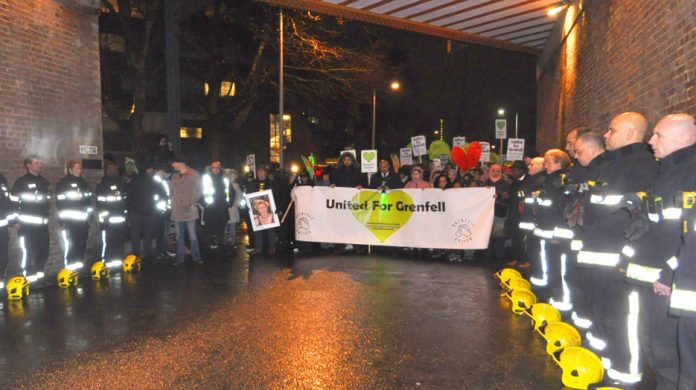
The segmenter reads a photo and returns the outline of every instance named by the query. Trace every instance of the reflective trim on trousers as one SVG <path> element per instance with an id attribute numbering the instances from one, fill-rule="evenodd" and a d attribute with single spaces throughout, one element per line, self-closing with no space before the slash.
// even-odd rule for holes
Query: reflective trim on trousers
<path id="1" fill-rule="evenodd" d="M 603 340 L 594 336 L 589 330 L 586 334 L 586 337 L 591 347 L 596 350 L 601 351 L 605 349 L 606 347 L 606 342 Z"/>
<path id="2" fill-rule="evenodd" d="M 120 224 L 126 222 L 126 218 L 122 216 L 114 216 L 108 218 L 108 223 L 111 224 Z"/>
<path id="3" fill-rule="evenodd" d="M 624 255 L 630 258 L 634 257 L 635 253 L 635 249 L 628 245 L 626 245 L 622 248 L 621 253 Z"/>
<path id="4" fill-rule="evenodd" d="M 533 285 L 542 287 L 547 286 L 548 282 L 547 268 L 548 268 L 547 260 L 546 255 L 546 241 L 542 239 L 540 242 L 540 258 L 542 269 L 542 278 L 530 277 L 530 281 Z"/>
<path id="5" fill-rule="evenodd" d="M 573 311 L 571 315 L 571 318 L 574 324 L 578 327 L 584 329 L 589 329 L 592 325 L 592 321 L 589 319 L 583 318 L 578 315 L 577 312 Z"/>
<path id="6" fill-rule="evenodd" d="M 103 262 L 104 260 L 105 253 L 106 247 L 106 231 L 104 230 L 101 231 L 102 245 L 102 251 L 101 256 Z"/>
<path id="7" fill-rule="evenodd" d="M 23 276 L 27 277 L 26 276 L 26 269 L 27 251 L 25 243 L 25 240 L 23 236 L 19 236 L 19 244 L 22 251 L 22 256 L 21 265 Z"/>
<path id="8" fill-rule="evenodd" d="M 572 240 L 570 246 L 571 250 L 575 251 L 579 251 L 583 248 L 583 244 L 582 240 Z"/>
<path id="9" fill-rule="evenodd" d="M 43 272 L 38 272 L 36 273 L 31 275 L 25 276 L 25 279 L 30 283 L 36 282 L 37 280 L 42 278 L 45 276 Z"/>
<path id="10" fill-rule="evenodd" d="M 564 228 L 556 227 L 554 229 L 554 237 L 556 238 L 569 239 L 569 240 L 574 238 L 574 234 L 573 230 Z"/>
<path id="11" fill-rule="evenodd" d="M 610 267 L 614 267 L 618 264 L 620 260 L 620 256 L 618 253 L 602 252 L 580 251 L 579 250 L 577 258 L 578 263 L 596 265 Z"/>
<path id="12" fill-rule="evenodd" d="M 561 277 L 563 296 L 562 301 L 555 301 L 552 297 L 548 302 L 555 308 L 560 311 L 570 311 L 573 307 L 572 303 L 569 289 L 566 281 L 567 263 L 567 255 L 564 253 L 562 253 L 561 258 Z"/>
<path id="13" fill-rule="evenodd" d="M 609 195 L 603 196 L 597 195 L 593 195 L 590 197 L 590 201 L 592 204 L 607 205 L 616 205 L 620 203 L 623 199 L 623 195 Z"/>
<path id="14" fill-rule="evenodd" d="M 670 299 L 670 304 L 671 308 L 684 310 L 694 312 L 696 312 L 696 291 L 677 288 L 674 284 L 673 287 Z"/>
<path id="15" fill-rule="evenodd" d="M 673 270 L 676 270 L 679 264 L 678 259 L 674 256 L 672 257 L 666 261 L 667 265 Z"/>
<path id="16" fill-rule="evenodd" d="M 58 212 L 58 217 L 62 220 L 87 221 L 89 218 L 89 213 L 81 210 L 63 210 Z"/>
<path id="17" fill-rule="evenodd" d="M 32 224 L 39 224 L 39 225 L 48 223 L 48 219 L 39 216 L 25 215 L 21 214 L 17 217 L 20 222 Z"/>
<path id="18" fill-rule="evenodd" d="M 538 228 L 537 227 L 534 231 L 534 235 L 541 238 L 548 239 L 553 239 L 554 237 L 554 231 L 552 230 L 546 230 Z"/>
<path id="19" fill-rule="evenodd" d="M 639 291 L 632 291 L 629 295 L 629 311 L 627 325 L 629 348 L 631 356 L 631 360 L 629 366 L 629 372 L 625 378 L 625 380 L 617 379 L 629 383 L 634 383 L 641 380 L 642 374 L 640 371 L 640 345 L 639 340 L 638 327 L 640 308 Z"/>
<path id="20" fill-rule="evenodd" d="M 67 268 L 68 263 L 67 256 L 68 256 L 69 248 L 70 243 L 67 234 L 67 230 L 65 229 L 61 229 L 61 236 L 63 240 L 64 248 L 64 263 Z"/>
<path id="21" fill-rule="evenodd" d="M 630 262 L 626 270 L 626 277 L 632 279 L 648 283 L 653 283 L 659 279 L 661 271 L 661 269 L 652 267 L 644 266 Z"/>

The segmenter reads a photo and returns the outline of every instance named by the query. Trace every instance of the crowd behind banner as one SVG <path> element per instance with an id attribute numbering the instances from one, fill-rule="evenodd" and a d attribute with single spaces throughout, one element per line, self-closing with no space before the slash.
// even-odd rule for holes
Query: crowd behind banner
<path id="1" fill-rule="evenodd" d="M 546 151 L 540 156 L 531 155 L 508 166 L 480 163 L 467 170 L 454 163 L 430 161 L 402 166 L 393 155 L 380 156 L 376 174 L 363 174 L 353 152 L 342 152 L 336 166 L 288 174 L 263 164 L 244 176 L 214 161 L 202 175 L 181 160 L 162 152 L 141 174 L 130 159 L 122 170 L 115 162 L 105 160 L 105 175 L 93 192 L 82 178 L 79 161 L 66 162 L 66 175 L 51 191 L 51 184 L 41 176 L 41 159 L 31 155 L 23 161 L 27 172 L 11 186 L 0 177 L 0 267 L 6 276 L 21 275 L 31 282 L 43 281 L 49 244 L 48 219 L 55 214 L 60 224 L 59 240 L 64 249 L 64 268 L 77 269 L 83 267 L 89 220 L 97 218 L 102 246 L 100 262 L 107 266 L 120 264 L 128 240 L 135 254 L 144 258 L 173 259 L 173 265 L 183 264 L 188 247 L 194 262 L 234 255 L 237 223 L 245 218 L 250 229 L 248 252 L 273 254 L 277 250 L 314 253 L 319 251 L 364 252 L 366 248 L 338 243 L 295 243 L 290 192 L 296 186 L 319 186 L 381 189 L 443 189 L 484 186 L 496 188 L 495 217 L 489 248 L 483 252 L 402 248 L 376 248 L 386 253 L 458 260 L 475 258 L 506 262 L 529 274 L 533 290 L 541 300 L 552 304 L 581 330 L 584 342 L 602 358 L 608 380 L 626 386 L 641 382 L 643 366 L 648 363 L 656 374 L 658 388 L 696 389 L 696 251 L 694 247 L 696 171 L 696 125 L 692 116 L 680 113 L 662 118 L 650 131 L 646 117 L 630 111 L 613 118 L 605 131 L 577 128 L 568 133 L 565 147 Z M 8 231 L 16 228 L 21 254 L 10 261 L 8 254 Z M 176 253 L 169 252 L 167 238 L 172 225 L 177 237 Z M 244 197 L 258 192 L 269 195 Z"/>

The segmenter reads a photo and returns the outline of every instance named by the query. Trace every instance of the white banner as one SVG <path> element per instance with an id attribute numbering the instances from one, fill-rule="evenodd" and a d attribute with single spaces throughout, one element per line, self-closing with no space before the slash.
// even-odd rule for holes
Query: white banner
<path id="1" fill-rule="evenodd" d="M 292 197 L 295 202 L 296 239 L 301 241 L 428 248 L 457 249 L 483 249 L 488 247 L 493 221 L 494 200 L 495 190 L 491 188 L 421 189 L 390 190 L 385 193 L 375 190 L 302 186 L 292 189 Z"/>

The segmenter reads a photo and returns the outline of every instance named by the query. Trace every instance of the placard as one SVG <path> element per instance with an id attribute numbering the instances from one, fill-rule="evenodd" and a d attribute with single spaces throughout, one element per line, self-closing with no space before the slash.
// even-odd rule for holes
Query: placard
<path id="1" fill-rule="evenodd" d="M 267 190 L 246 194 L 245 193 L 246 203 L 249 206 L 249 213 L 253 231 L 257 231 L 269 229 L 280 226 L 279 219 L 276 211 L 276 207 L 273 195 L 272 190 Z"/>
<path id="2" fill-rule="evenodd" d="M 361 173 L 375 173 L 378 171 L 378 167 L 377 150 L 361 150 Z"/>
<path id="3" fill-rule="evenodd" d="M 479 142 L 481 146 L 481 156 L 479 160 L 481 162 L 490 162 L 490 144 L 487 142 Z"/>
<path id="4" fill-rule="evenodd" d="M 505 119 L 499 119 L 495 120 L 495 138 L 498 139 L 503 139 L 507 138 L 507 120 Z"/>
<path id="5" fill-rule="evenodd" d="M 400 161 L 402 166 L 409 165 L 413 165 L 413 152 L 411 148 L 400 148 Z"/>
<path id="6" fill-rule="evenodd" d="M 506 156 L 509 161 L 523 160 L 524 156 L 525 143 L 525 139 L 519 138 L 509 138 L 507 146 L 507 152 Z"/>
<path id="7" fill-rule="evenodd" d="M 254 172 L 253 173 L 254 178 L 256 178 L 256 167 L 255 154 L 251 154 L 246 156 L 246 164 L 249 168 L 250 172 Z"/>
<path id="8" fill-rule="evenodd" d="M 93 155 L 97 155 L 98 153 L 98 146 L 94 145 L 79 145 L 79 153 L 82 154 Z"/>
<path id="9" fill-rule="evenodd" d="M 463 149 L 465 149 L 466 139 L 466 137 L 459 136 L 457 137 L 453 137 L 453 144 L 452 142 L 453 147 L 460 147 Z"/>
<path id="10" fill-rule="evenodd" d="M 411 137 L 411 141 L 413 152 L 413 156 L 422 156 L 427 154 L 427 152 L 426 139 L 424 135 L 420 135 L 420 136 Z"/>
<path id="11" fill-rule="evenodd" d="M 446 166 L 446 164 L 450 162 L 450 156 L 447 154 L 442 154 L 439 156 L 439 160 L 440 162 L 442 167 Z"/>

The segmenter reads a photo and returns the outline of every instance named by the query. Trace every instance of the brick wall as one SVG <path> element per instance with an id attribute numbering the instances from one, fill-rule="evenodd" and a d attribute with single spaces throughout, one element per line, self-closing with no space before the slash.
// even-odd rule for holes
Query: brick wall
<path id="1" fill-rule="evenodd" d="M 616 114 L 627 111 L 639 111 L 647 116 L 652 126 L 660 117 L 669 113 L 684 112 L 696 115 L 696 0 L 586 0 L 576 3 L 561 22 L 567 31 L 578 13 L 577 22 L 565 41 L 554 54 L 552 40 L 544 53 L 538 81 L 537 144 L 540 150 L 558 146 L 565 130 L 579 126 L 588 126 L 598 129 L 606 129 L 609 121 Z M 585 13 L 577 11 L 581 3 Z M 543 64 L 545 55 L 551 60 Z M 562 36 L 556 36 L 557 43 Z"/>
<path id="2" fill-rule="evenodd" d="M 69 158 L 101 159 L 102 143 L 98 29 L 98 0 L 0 0 L 0 172 L 6 176 L 10 185 L 23 174 L 22 159 L 29 154 L 38 154 L 44 161 L 44 175 L 54 184 L 64 175 L 63 164 Z M 51 215 L 51 254 L 48 269 L 63 261 L 56 228 L 56 217 Z M 79 145 L 97 145 L 100 155 L 79 155 Z M 101 176 L 101 170 L 85 170 L 85 178 L 94 186 Z M 10 261 L 17 261 L 19 253 L 16 246 L 16 236 L 11 233 Z M 98 241 L 93 225 L 89 252 L 96 253 Z"/>

